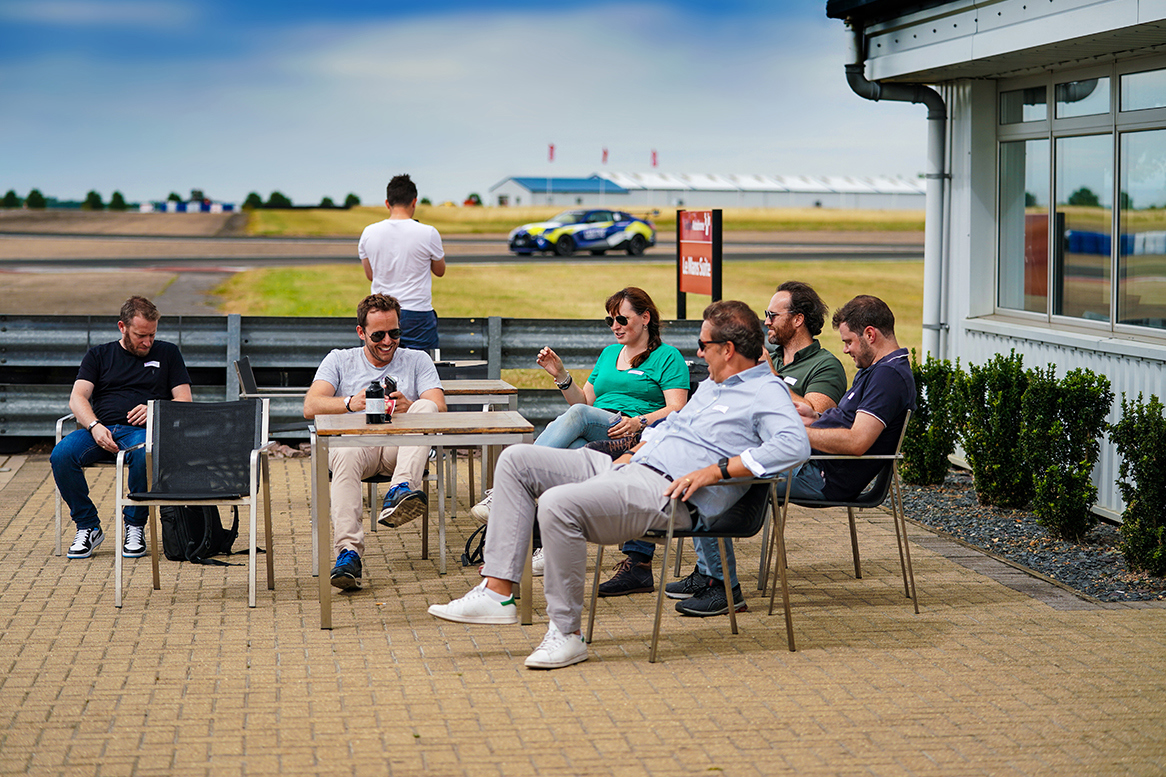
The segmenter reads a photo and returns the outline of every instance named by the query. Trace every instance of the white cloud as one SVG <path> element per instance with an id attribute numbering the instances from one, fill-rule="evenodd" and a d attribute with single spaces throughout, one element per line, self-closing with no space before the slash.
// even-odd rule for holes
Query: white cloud
<path id="1" fill-rule="evenodd" d="M 924 166 L 924 117 L 922 108 L 864 101 L 851 93 L 843 76 L 847 40 L 842 25 L 824 20 L 707 23 L 698 30 L 661 5 L 643 4 L 554 13 L 500 13 L 265 29 L 244 53 L 147 66 L 57 57 L 0 72 L 0 100 L 9 103 L 15 141 L 41 151 L 12 172 L 59 196 L 120 187 L 128 197 L 159 197 L 200 185 L 214 196 L 240 199 L 249 191 L 279 189 L 302 204 L 354 191 L 367 201 L 378 201 L 391 174 L 411 171 L 425 196 L 459 201 L 470 191 L 483 193 L 507 175 L 585 175 L 601 169 L 601 149 L 609 148 L 608 170 L 647 170 L 651 150 L 658 150 L 661 172 L 912 175 Z M 48 172 L 72 182 L 67 190 L 47 184 Z M 556 143 L 555 164 L 547 163 L 547 143 Z"/>

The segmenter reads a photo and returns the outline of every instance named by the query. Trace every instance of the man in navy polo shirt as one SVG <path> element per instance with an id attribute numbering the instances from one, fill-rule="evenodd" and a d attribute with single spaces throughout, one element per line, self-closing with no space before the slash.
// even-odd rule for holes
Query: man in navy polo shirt
<path id="1" fill-rule="evenodd" d="M 78 529 L 66 556 L 70 559 L 88 558 L 104 538 L 97 510 L 92 501 L 82 467 L 102 461 L 115 462 L 118 451 L 144 442 L 148 400 L 192 401 L 190 379 L 181 354 L 174 344 L 155 339 L 160 312 L 147 298 L 132 295 L 122 306 L 118 323 L 121 339 L 95 346 L 84 355 L 68 404 L 80 428 L 64 438 L 53 450 L 49 459 L 57 486 Z M 138 506 L 125 508 L 126 534 L 122 554 L 128 558 L 145 556 L 144 530 L 149 508 Z M 127 454 L 130 492 L 147 491 L 144 450 L 139 448 Z"/>
<path id="2" fill-rule="evenodd" d="M 844 352 L 852 357 L 859 370 L 851 387 L 836 407 L 819 412 L 804 404 L 796 404 L 808 432 L 813 454 L 882 455 L 894 453 L 908 411 L 915 408 L 916 390 L 907 350 L 898 346 L 894 331 L 894 314 L 880 298 L 860 294 L 834 313 L 832 323 L 841 336 Z M 791 486 L 791 498 L 843 500 L 857 496 L 878 473 L 884 461 L 809 461 L 798 471 Z M 686 578 L 666 585 L 666 595 L 680 600 L 675 608 L 685 615 L 704 616 L 728 613 L 721 580 L 724 572 L 715 540 L 695 539 L 698 567 Z M 730 542 L 726 542 L 727 568 L 736 594 L 735 560 Z M 746 609 L 743 599 L 734 603 L 738 610 Z"/>

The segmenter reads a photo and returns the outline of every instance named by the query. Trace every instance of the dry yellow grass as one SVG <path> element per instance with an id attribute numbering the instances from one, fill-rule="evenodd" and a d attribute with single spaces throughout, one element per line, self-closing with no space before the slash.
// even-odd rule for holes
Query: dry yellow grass
<path id="1" fill-rule="evenodd" d="M 613 292 L 627 285 L 641 286 L 651 295 L 666 320 L 676 318 L 675 265 L 670 262 L 603 265 L 558 263 L 532 264 L 450 265 L 445 277 L 433 280 L 434 305 L 442 317 L 494 317 L 547 319 L 594 319 L 602 329 L 603 302 Z M 723 266 L 723 297 L 744 300 L 758 313 L 764 310 L 779 282 L 793 278 L 812 283 L 832 310 L 858 294 L 873 294 L 884 299 L 896 314 L 900 344 L 918 349 L 921 343 L 922 262 L 898 262 L 737 262 L 726 260 Z M 368 292 L 368 284 L 359 265 L 348 264 L 250 270 L 236 274 L 218 289 L 224 312 L 252 315 L 309 316 L 353 316 L 356 303 Z M 821 337 L 824 346 L 838 355 L 853 376 L 852 360 L 842 354 L 839 338 L 828 326 Z M 688 318 L 698 319 L 709 298 L 691 295 L 687 298 Z M 546 387 L 541 378 L 531 386 Z"/>
<path id="2" fill-rule="evenodd" d="M 724 230 L 817 231 L 923 231 L 923 211 L 840 210 L 816 208 L 723 208 Z M 358 236 L 365 226 L 387 216 L 384 206 L 346 209 L 256 210 L 249 213 L 248 234 L 259 236 Z M 567 208 L 560 207 L 463 207 L 419 206 L 416 215 L 417 220 L 434 226 L 444 234 L 506 233 L 520 224 L 545 220 Z M 675 230 L 675 208 L 626 208 L 637 216 L 650 216 L 660 231 Z"/>

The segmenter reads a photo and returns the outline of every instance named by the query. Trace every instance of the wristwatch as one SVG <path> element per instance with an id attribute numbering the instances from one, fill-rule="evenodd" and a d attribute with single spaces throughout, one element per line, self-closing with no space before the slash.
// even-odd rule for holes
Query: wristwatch
<path id="1" fill-rule="evenodd" d="M 91 431 L 94 427 L 100 423 L 99 419 L 94 419 L 86 428 L 87 431 Z"/>
<path id="2" fill-rule="evenodd" d="M 722 457 L 717 463 L 723 479 L 732 479 L 728 469 L 729 459 L 728 457 Z"/>
<path id="3" fill-rule="evenodd" d="M 640 431 L 646 428 L 649 424 L 646 416 L 639 416 L 638 420 L 640 424 Z"/>

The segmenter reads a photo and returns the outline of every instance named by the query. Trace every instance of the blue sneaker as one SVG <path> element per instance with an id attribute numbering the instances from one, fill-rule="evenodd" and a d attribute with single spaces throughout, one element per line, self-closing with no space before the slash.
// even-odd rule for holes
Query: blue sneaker
<path id="1" fill-rule="evenodd" d="M 396 527 L 401 526 L 415 519 L 426 516 L 428 512 L 427 495 L 422 491 L 411 488 L 408 483 L 400 483 L 391 487 L 385 496 L 378 523 L 387 527 Z"/>
<path id="2" fill-rule="evenodd" d="M 337 561 L 331 573 L 331 585 L 344 590 L 361 588 L 362 563 L 358 554 L 351 550 L 340 551 Z"/>

